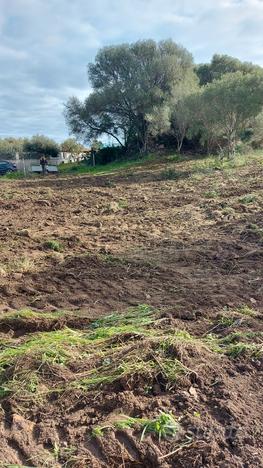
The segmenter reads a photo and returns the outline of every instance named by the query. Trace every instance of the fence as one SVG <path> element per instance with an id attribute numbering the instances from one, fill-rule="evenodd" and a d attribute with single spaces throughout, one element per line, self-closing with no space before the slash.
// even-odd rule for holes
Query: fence
<path id="1" fill-rule="evenodd" d="M 27 154 L 25 152 L 24 154 L 20 154 L 22 155 L 17 154 L 15 159 L 11 160 L 14 164 L 16 164 L 18 171 L 21 171 L 27 173 L 31 172 L 31 166 L 35 165 L 39 165 L 39 158 L 29 158 Z M 78 155 L 74 155 L 70 153 L 61 152 L 59 156 L 57 157 L 52 158 L 48 158 L 50 165 L 57 165 L 62 163 L 66 163 L 78 161 L 83 160 L 86 155 L 86 153 L 82 153 Z"/>

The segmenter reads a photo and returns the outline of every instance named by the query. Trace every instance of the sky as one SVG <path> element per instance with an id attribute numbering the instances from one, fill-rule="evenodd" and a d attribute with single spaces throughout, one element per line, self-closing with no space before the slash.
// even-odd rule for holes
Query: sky
<path id="1" fill-rule="evenodd" d="M 63 115 L 64 103 L 73 95 L 83 99 L 90 91 L 87 73 L 87 64 L 93 61 L 99 48 L 109 45 L 151 38 L 157 41 L 170 38 L 186 47 L 193 55 L 196 63 L 209 62 L 214 53 L 228 54 L 263 66 L 263 0 L 0 0 L 0 137 L 13 136 L 31 136 L 35 134 L 44 134 L 60 142 L 69 136 Z"/>

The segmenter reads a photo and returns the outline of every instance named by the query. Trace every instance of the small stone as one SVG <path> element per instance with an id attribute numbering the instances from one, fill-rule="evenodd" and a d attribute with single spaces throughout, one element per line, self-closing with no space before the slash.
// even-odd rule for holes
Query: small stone
<path id="1" fill-rule="evenodd" d="M 192 385 L 189 389 L 189 394 L 192 396 L 197 400 L 198 400 L 198 395 L 196 390 Z"/>
<path id="2" fill-rule="evenodd" d="M 23 277 L 22 273 L 13 273 L 12 277 L 14 278 L 12 279 L 18 280 L 22 279 L 22 275 Z"/>
<path id="3" fill-rule="evenodd" d="M 41 200 L 37 200 L 37 204 L 38 204 L 42 206 L 46 206 L 50 207 L 51 206 L 51 202 L 49 200 L 39 199 Z"/>
<path id="4" fill-rule="evenodd" d="M 22 237 L 26 237 L 30 238 L 30 233 L 28 229 L 20 229 L 22 230 L 18 230 L 16 233 L 17 235 Z"/>

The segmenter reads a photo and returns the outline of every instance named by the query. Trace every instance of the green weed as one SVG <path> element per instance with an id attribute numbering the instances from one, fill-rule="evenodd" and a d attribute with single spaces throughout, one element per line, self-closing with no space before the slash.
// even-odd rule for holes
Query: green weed
<path id="1" fill-rule="evenodd" d="M 248 227 L 249 230 L 255 234 L 261 239 L 263 239 L 263 229 L 258 226 L 259 225 L 254 224 L 250 224 Z"/>
<path id="2" fill-rule="evenodd" d="M 176 180 L 178 177 L 178 172 L 173 168 L 166 168 L 165 170 L 161 172 L 161 179 L 164 180 Z"/>
<path id="3" fill-rule="evenodd" d="M 261 339 L 260 333 L 232 333 L 223 338 L 211 334 L 203 339 L 194 337 L 185 330 L 164 329 L 157 324 L 162 322 L 155 310 L 145 304 L 130 309 L 125 313 L 115 313 L 87 324 L 87 328 L 78 331 L 67 328 L 46 332 L 41 332 L 15 339 L 11 338 L 0 340 L 0 399 L 13 394 L 23 402 L 37 401 L 41 404 L 50 392 L 57 393 L 67 390 L 77 389 L 84 392 L 110 384 L 122 379 L 132 387 L 139 382 L 147 382 L 148 393 L 152 388 L 157 376 L 162 376 L 162 380 L 167 389 L 171 389 L 181 376 L 191 373 L 193 371 L 185 366 L 180 357 L 182 352 L 190 346 L 197 350 L 208 350 L 233 357 L 245 353 L 250 356 L 260 354 L 260 345 L 255 343 L 255 338 Z M 72 364 L 83 362 L 86 370 L 75 374 L 66 382 L 57 375 L 57 366 L 65 367 L 70 373 Z M 25 309 L 24 311 L 8 313 L 7 320 L 39 318 L 39 313 Z M 54 381 L 48 387 L 45 377 L 46 368 L 50 374 L 54 371 Z M 55 314 L 47 313 L 42 315 L 45 320 L 61 316 L 62 311 Z M 232 325 L 232 318 L 224 318 L 221 323 L 226 326 Z"/>
<path id="4" fill-rule="evenodd" d="M 244 305 L 237 308 L 237 310 L 238 312 L 243 315 L 248 316 L 255 316 L 257 314 L 255 310 L 246 305 Z"/>
<path id="5" fill-rule="evenodd" d="M 247 204 L 254 203 L 256 200 L 257 202 L 257 197 L 255 195 L 251 194 L 248 194 L 244 196 L 239 198 L 239 202 L 243 204 Z"/>
<path id="6" fill-rule="evenodd" d="M 171 413 L 160 412 L 160 414 L 157 418 L 153 419 L 140 418 L 128 417 L 124 416 L 120 419 L 110 424 L 103 426 L 97 426 L 92 429 L 92 435 L 96 437 L 102 437 L 105 435 L 105 431 L 110 429 L 125 430 L 135 428 L 142 431 L 141 434 L 141 441 L 143 441 L 146 434 L 153 434 L 158 437 L 159 440 L 164 439 L 176 437 L 181 428 L 179 423 L 174 417 Z"/>
<path id="7" fill-rule="evenodd" d="M 49 320 L 57 319 L 66 315 L 68 315 L 66 313 L 61 311 L 49 312 L 40 312 L 34 311 L 30 309 L 24 309 L 17 311 L 13 311 L 5 313 L 0 319 L 1 324 L 2 323 L 6 321 L 10 321 L 18 319 L 24 320 L 31 319 L 51 319 Z"/>
<path id="8" fill-rule="evenodd" d="M 137 307 L 128 309 L 126 313 L 115 313 L 94 321 L 91 325 L 91 328 L 96 328 L 116 326 L 119 327 L 126 325 L 146 326 L 152 324 L 156 319 L 156 311 L 152 307 L 143 304 Z"/>
<path id="9" fill-rule="evenodd" d="M 233 325 L 235 323 L 236 319 L 237 318 L 232 317 L 222 316 L 219 321 L 219 324 L 225 327 L 229 327 Z"/>
<path id="10" fill-rule="evenodd" d="M 92 429 L 92 436 L 95 437 L 103 437 L 105 435 L 105 431 L 110 428 L 112 427 L 108 425 L 109 426 L 97 426 Z"/>
<path id="11" fill-rule="evenodd" d="M 180 426 L 178 422 L 171 413 L 166 413 L 162 412 L 158 418 L 151 420 L 149 420 L 143 423 L 143 429 L 141 437 L 142 441 L 147 433 L 152 433 L 158 436 L 159 441 L 163 439 L 176 437 L 180 430 Z"/>
<path id="12" fill-rule="evenodd" d="M 128 203 L 127 200 L 121 199 L 120 201 L 119 199 L 118 206 L 122 209 L 126 209 L 128 207 Z"/>
<path id="13" fill-rule="evenodd" d="M 234 343 L 227 347 L 225 351 L 225 354 L 233 358 L 235 358 L 241 355 L 245 354 L 249 354 L 253 356 L 259 356 L 261 353 L 258 347 L 257 346 L 245 343 Z"/>
<path id="14" fill-rule="evenodd" d="M 241 355 L 246 355 L 254 357 L 258 357 L 263 355 L 263 351 L 262 344 L 256 344 L 253 340 L 257 337 L 262 337 L 263 335 L 261 332 L 234 332 L 222 338 L 212 334 L 207 335 L 205 340 L 208 345 L 212 351 L 229 356 L 235 358 Z"/>
<path id="15" fill-rule="evenodd" d="M 217 198 L 219 195 L 217 191 L 215 190 L 210 190 L 212 191 L 208 191 L 204 193 L 204 197 L 210 199 Z"/>
<path id="16" fill-rule="evenodd" d="M 63 251 L 63 244 L 60 242 L 56 240 L 48 240 L 43 243 L 44 248 L 57 252 L 59 252 Z"/>

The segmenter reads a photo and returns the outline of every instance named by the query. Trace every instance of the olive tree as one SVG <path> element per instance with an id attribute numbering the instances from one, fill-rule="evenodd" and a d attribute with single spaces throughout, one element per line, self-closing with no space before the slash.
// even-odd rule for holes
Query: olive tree
<path id="1" fill-rule="evenodd" d="M 21 153 L 23 150 L 26 139 L 20 138 L 9 137 L 9 138 L 0 139 L 0 159 L 14 159 L 17 153 Z"/>
<path id="2" fill-rule="evenodd" d="M 205 86 L 201 93 L 197 94 L 193 100 L 193 106 L 195 114 L 195 120 L 193 123 L 192 131 L 201 132 L 203 140 L 207 143 L 208 149 L 212 142 L 216 142 L 219 147 L 225 148 L 227 154 L 234 154 L 238 139 L 252 118 L 257 116 L 261 111 L 263 107 L 263 72 L 256 72 L 244 75 L 241 71 L 236 73 L 224 75 L 221 79 Z"/>
<path id="3" fill-rule="evenodd" d="M 146 150 L 150 131 L 150 125 L 148 117 L 157 109 L 162 107 L 174 90 L 184 79 L 185 75 L 189 70 L 193 73 L 193 62 L 191 54 L 185 49 L 169 40 L 158 43 L 151 40 L 147 40 L 134 43 L 103 48 L 99 51 L 93 64 L 89 64 L 88 73 L 93 90 L 83 103 L 74 97 L 67 102 L 65 114 L 67 122 L 72 133 L 82 137 L 84 141 L 95 139 L 104 134 L 111 136 L 118 144 L 127 148 L 135 147 L 142 151 Z"/>
<path id="4" fill-rule="evenodd" d="M 58 144 L 53 140 L 45 136 L 41 135 L 36 135 L 31 138 L 31 139 L 26 141 L 24 147 L 24 151 L 27 152 L 33 157 L 44 155 L 52 157 L 57 157 L 59 154 L 60 149 Z"/>
<path id="5" fill-rule="evenodd" d="M 75 138 L 69 138 L 62 142 L 60 146 L 61 147 L 61 151 L 70 153 L 75 154 L 79 154 L 84 148 L 84 146 L 78 142 Z"/>

